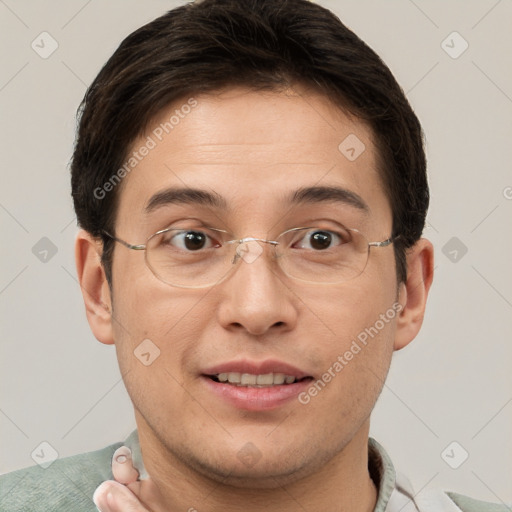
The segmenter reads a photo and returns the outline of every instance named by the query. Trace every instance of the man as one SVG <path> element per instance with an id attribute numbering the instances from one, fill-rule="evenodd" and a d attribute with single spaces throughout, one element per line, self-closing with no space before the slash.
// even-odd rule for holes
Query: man
<path id="1" fill-rule="evenodd" d="M 404 482 L 396 481 L 392 464 L 381 445 L 369 438 L 369 417 L 384 383 L 393 353 L 412 341 L 420 329 L 433 273 L 433 246 L 421 236 L 429 199 L 420 124 L 395 80 L 378 56 L 327 10 L 305 0 L 206 0 L 177 8 L 128 36 L 104 67 L 84 98 L 72 166 L 72 194 L 81 230 L 76 241 L 77 270 L 91 330 L 100 342 L 115 345 L 124 382 L 133 403 L 138 428 L 129 439 L 100 451 L 59 460 L 46 470 L 34 468 L 4 476 L 2 510 L 94 510 L 93 497 L 100 510 L 247 510 L 288 511 L 506 510 L 502 507 L 443 492 L 414 497 Z"/>

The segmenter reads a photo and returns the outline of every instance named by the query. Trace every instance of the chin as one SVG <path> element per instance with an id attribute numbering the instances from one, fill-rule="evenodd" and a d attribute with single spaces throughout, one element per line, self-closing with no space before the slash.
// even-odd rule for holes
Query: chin
<path id="1" fill-rule="evenodd" d="M 252 443 L 248 442 L 240 449 L 224 446 L 213 452 L 191 450 L 185 451 L 182 446 L 179 458 L 191 468 L 207 478 L 223 484 L 238 488 L 255 489 L 273 489 L 296 482 L 314 473 L 324 467 L 337 451 L 334 447 L 322 447 L 309 445 L 300 448 L 296 446 L 282 447 L 278 450 L 269 445 L 260 452 Z"/>
<path id="2" fill-rule="evenodd" d="M 299 480 L 304 477 L 313 472 L 307 463 L 305 468 L 299 464 L 285 465 L 280 462 L 259 463 L 254 467 L 248 467 L 242 464 L 235 465 L 235 467 L 226 465 L 225 459 L 221 464 L 205 464 L 204 461 L 197 461 L 200 471 L 205 476 L 224 485 L 228 485 L 236 488 L 253 489 L 275 489 Z"/>

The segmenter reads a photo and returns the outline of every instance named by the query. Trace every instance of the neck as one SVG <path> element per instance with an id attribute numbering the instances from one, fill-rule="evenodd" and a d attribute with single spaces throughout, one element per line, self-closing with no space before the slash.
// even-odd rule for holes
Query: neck
<path id="1" fill-rule="evenodd" d="M 359 512 L 373 512 L 377 499 L 377 491 L 368 471 L 368 441 L 369 423 L 365 424 L 344 448 L 318 471 L 305 477 L 295 480 L 289 479 L 281 481 L 275 480 L 265 487 L 251 488 L 247 486 L 235 486 L 211 478 L 194 470 L 175 457 L 173 453 L 164 446 L 141 416 L 136 413 L 139 438 L 145 469 L 160 493 L 158 502 L 145 502 L 155 512 L 194 511 L 204 512 L 216 510 L 227 512 L 243 510 L 250 512 L 265 510 L 265 512 L 295 512 L 299 509 L 319 512 L 324 510 Z"/>

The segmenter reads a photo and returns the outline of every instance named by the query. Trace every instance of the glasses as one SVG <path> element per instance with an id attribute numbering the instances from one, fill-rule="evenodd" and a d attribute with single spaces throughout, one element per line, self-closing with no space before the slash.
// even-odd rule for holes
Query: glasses
<path id="1" fill-rule="evenodd" d="M 169 285 L 182 288 L 206 288 L 222 282 L 241 260 L 249 265 L 258 259 L 268 244 L 272 249 L 274 262 L 287 276 L 304 282 L 320 284 L 338 284 L 352 279 L 363 273 L 368 261 L 371 247 L 388 247 L 396 238 L 391 237 L 381 242 L 369 242 L 363 234 L 355 229 L 340 227 L 333 229 L 314 227 L 296 227 L 283 232 L 275 240 L 271 240 L 249 237 L 238 239 L 232 234 L 224 230 L 210 227 L 172 227 L 161 230 L 150 236 L 144 245 L 134 245 L 103 231 L 106 236 L 132 250 L 145 251 L 145 261 L 147 266 L 159 280 Z"/>

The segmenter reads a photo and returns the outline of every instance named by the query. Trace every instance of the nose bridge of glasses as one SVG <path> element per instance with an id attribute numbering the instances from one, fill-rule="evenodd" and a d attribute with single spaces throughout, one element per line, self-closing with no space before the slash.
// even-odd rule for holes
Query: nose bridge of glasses
<path id="1" fill-rule="evenodd" d="M 275 247 L 280 244 L 277 241 L 264 239 L 253 237 L 243 237 L 245 238 L 229 241 L 226 243 L 235 245 L 235 253 L 231 261 L 234 265 L 240 259 L 247 263 L 252 263 L 262 254 L 263 250 L 262 243 L 265 243 Z"/>

